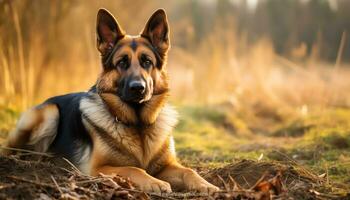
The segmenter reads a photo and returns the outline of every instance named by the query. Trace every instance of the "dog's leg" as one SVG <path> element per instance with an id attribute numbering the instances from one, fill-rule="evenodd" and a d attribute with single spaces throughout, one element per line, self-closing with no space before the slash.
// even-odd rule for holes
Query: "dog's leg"
<path id="1" fill-rule="evenodd" d="M 59 119 L 59 112 L 57 106 L 53 104 L 43 104 L 29 110 L 22 115 L 18 123 L 16 128 L 10 133 L 4 146 L 11 148 L 23 148 L 28 145 L 32 146 L 34 151 L 44 152 L 48 149 L 55 137 L 57 132 L 57 127 Z M 1 154 L 8 155 L 14 152 L 9 149 L 3 149 Z"/>
<path id="2" fill-rule="evenodd" d="M 161 193 L 164 192 L 168 193 L 172 191 L 171 190 L 170 184 L 164 181 L 155 178 L 146 173 L 145 171 L 139 168 L 133 167 L 120 167 L 106 166 L 102 166 L 104 167 L 99 167 L 92 171 L 92 175 L 97 175 L 100 173 L 108 175 L 117 175 L 121 176 L 125 178 L 129 178 L 138 188 L 144 191 L 151 192 Z"/>
<path id="3" fill-rule="evenodd" d="M 211 194 L 219 190 L 219 188 L 209 183 L 204 179 L 198 175 L 195 171 L 189 168 L 184 167 L 177 163 L 176 163 L 169 165 L 159 173 L 156 177 L 160 179 L 170 183 L 173 189 L 177 190 L 181 190 L 198 191 L 196 192 Z"/>

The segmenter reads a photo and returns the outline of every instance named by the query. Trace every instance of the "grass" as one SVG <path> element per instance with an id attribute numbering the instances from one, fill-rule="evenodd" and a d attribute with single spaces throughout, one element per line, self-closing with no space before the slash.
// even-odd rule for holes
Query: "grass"
<path id="1" fill-rule="evenodd" d="M 235 134 L 233 125 L 227 123 L 228 119 L 224 112 L 218 110 L 214 107 L 200 106 L 189 106 L 183 105 L 178 108 L 180 115 L 180 121 L 174 133 L 177 151 L 178 155 L 188 164 L 198 167 L 198 165 L 209 167 L 223 166 L 226 163 L 234 161 L 236 158 L 240 158 L 239 154 L 242 154 L 237 151 L 237 147 L 243 145 L 249 145 L 249 137 L 247 138 L 239 137 Z M 245 152 L 244 155 L 248 158 L 255 159 L 259 157 L 259 152 Z"/>
<path id="2" fill-rule="evenodd" d="M 279 127 L 278 131 L 264 134 L 247 135 L 247 136 L 237 134 L 234 128 L 225 128 L 222 122 L 228 119 L 227 111 L 221 111 L 215 107 L 201 106 L 193 106 L 186 105 L 182 106 L 178 106 L 181 118 L 180 122 L 174 133 L 176 142 L 177 152 L 182 161 L 193 167 L 219 167 L 238 160 L 246 159 L 283 162 L 292 160 L 302 166 L 316 174 L 326 177 L 328 185 L 332 185 L 331 190 L 337 193 L 345 193 L 350 191 L 350 109 L 338 108 L 324 110 L 315 112 Z"/>
<path id="3" fill-rule="evenodd" d="M 0 104 L 0 143 L 2 143 L 8 134 L 11 129 L 15 126 L 16 121 L 19 116 L 19 111 L 13 108 L 7 107 L 2 107 Z"/>

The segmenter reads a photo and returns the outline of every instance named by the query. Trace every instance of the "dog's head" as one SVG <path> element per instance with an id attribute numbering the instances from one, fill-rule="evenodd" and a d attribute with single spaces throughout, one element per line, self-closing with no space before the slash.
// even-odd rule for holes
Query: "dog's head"
<path id="1" fill-rule="evenodd" d="M 142 103 L 147 101 L 154 95 L 166 92 L 168 88 L 165 66 L 166 55 L 170 46 L 169 35 L 169 29 L 165 11 L 161 9 L 157 10 L 149 19 L 140 35 L 136 36 L 130 36 L 125 33 L 111 13 L 104 9 L 100 9 L 97 15 L 97 47 L 101 54 L 102 60 L 103 70 L 96 84 L 96 88 L 99 93 L 111 93 L 117 95 L 124 101 L 128 103 Z"/>

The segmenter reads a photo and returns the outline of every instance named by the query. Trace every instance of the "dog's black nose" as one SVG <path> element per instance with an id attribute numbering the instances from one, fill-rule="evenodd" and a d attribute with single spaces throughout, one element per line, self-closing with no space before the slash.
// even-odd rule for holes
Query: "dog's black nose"
<path id="1" fill-rule="evenodd" d="M 136 81 L 131 81 L 129 84 L 129 88 L 130 92 L 139 94 L 143 94 L 145 90 L 146 85 L 144 81 L 140 80 L 134 80 Z"/>

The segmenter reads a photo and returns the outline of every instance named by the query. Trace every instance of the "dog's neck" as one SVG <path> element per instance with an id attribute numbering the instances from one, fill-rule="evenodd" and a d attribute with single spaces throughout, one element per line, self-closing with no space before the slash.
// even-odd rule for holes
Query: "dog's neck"
<path id="1" fill-rule="evenodd" d="M 167 93 L 155 95 L 141 107 L 138 112 L 127 104 L 119 99 L 116 95 L 106 93 L 102 94 L 98 94 L 94 92 L 89 92 L 87 96 L 82 99 L 80 103 L 80 110 L 82 114 L 82 118 L 86 119 L 97 126 L 102 127 L 109 133 L 114 133 L 117 126 L 133 127 L 139 129 L 142 135 L 144 128 L 148 129 L 153 128 L 157 129 L 158 134 L 168 134 L 171 129 L 177 124 L 177 112 L 169 105 L 165 103 L 168 95 Z"/>
<path id="2" fill-rule="evenodd" d="M 99 95 L 103 101 L 106 105 L 110 113 L 119 121 L 125 124 L 130 125 L 136 125 L 140 126 L 149 125 L 153 124 L 156 120 L 161 110 L 164 106 L 167 100 L 168 92 L 164 92 L 164 93 L 153 95 L 151 99 L 141 104 L 133 105 L 127 103 L 121 100 L 117 95 L 109 93 L 100 93 Z"/>

